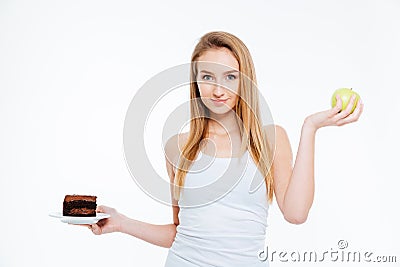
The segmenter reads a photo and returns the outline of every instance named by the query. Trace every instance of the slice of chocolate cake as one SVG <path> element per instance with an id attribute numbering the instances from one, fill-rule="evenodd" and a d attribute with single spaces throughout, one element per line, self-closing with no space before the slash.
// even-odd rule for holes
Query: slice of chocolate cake
<path id="1" fill-rule="evenodd" d="M 66 195 L 64 199 L 63 206 L 63 216 L 86 217 L 95 217 L 96 215 L 96 211 L 97 205 L 96 201 L 97 197 L 96 196 L 82 195 Z"/>

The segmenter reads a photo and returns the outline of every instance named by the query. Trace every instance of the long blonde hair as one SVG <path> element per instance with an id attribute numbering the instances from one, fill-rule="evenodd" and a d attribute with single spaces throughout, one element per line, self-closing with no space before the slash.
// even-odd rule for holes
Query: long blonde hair
<path id="1" fill-rule="evenodd" d="M 239 96 L 235 108 L 236 115 L 242 121 L 239 125 L 242 144 L 242 149 L 248 149 L 252 158 L 257 165 L 266 182 L 268 201 L 271 202 L 273 198 L 273 175 L 272 164 L 273 152 L 262 126 L 261 122 L 258 91 L 256 85 L 256 76 L 253 62 L 249 50 L 241 40 L 235 36 L 229 33 L 219 31 L 208 33 L 201 37 L 192 54 L 191 60 L 190 93 L 190 115 L 191 117 L 189 135 L 186 143 L 183 147 L 174 180 L 174 198 L 179 200 L 181 189 L 184 184 L 186 175 L 190 166 L 195 159 L 200 149 L 201 141 L 207 137 L 209 128 L 209 111 L 200 98 L 200 93 L 196 79 L 197 75 L 196 62 L 201 55 L 209 49 L 222 48 L 226 48 L 230 50 L 238 62 L 239 66 L 240 80 L 238 92 Z"/>

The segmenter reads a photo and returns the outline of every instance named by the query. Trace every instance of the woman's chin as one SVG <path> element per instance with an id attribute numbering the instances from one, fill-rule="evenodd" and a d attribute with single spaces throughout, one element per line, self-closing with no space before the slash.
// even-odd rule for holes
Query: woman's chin
<path id="1" fill-rule="evenodd" d="M 219 108 L 214 107 L 210 108 L 209 109 L 211 116 L 212 114 L 217 115 L 227 115 L 231 113 L 232 114 L 234 114 L 234 112 L 230 107 L 226 106 L 221 106 L 223 107 L 217 107 Z"/>

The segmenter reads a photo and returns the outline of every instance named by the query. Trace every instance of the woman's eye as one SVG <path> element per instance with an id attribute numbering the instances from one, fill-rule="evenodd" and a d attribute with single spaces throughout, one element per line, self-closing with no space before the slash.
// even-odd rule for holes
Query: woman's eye
<path id="1" fill-rule="evenodd" d="M 236 76 L 232 74 L 230 74 L 227 76 L 227 80 L 235 80 L 236 78 Z"/>
<path id="2" fill-rule="evenodd" d="M 208 81 L 212 80 L 212 76 L 210 75 L 203 75 L 202 79 Z"/>

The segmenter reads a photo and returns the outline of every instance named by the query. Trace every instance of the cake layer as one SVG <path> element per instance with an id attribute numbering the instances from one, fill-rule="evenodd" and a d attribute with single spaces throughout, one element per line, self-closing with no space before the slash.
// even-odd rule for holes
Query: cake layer
<path id="1" fill-rule="evenodd" d="M 63 208 L 69 210 L 75 208 L 81 208 L 96 209 L 97 204 L 94 202 L 85 201 L 77 200 L 79 201 L 74 201 L 64 202 Z"/>
<path id="2" fill-rule="evenodd" d="M 64 199 L 64 201 L 73 201 L 80 200 L 91 201 L 96 202 L 97 197 L 96 196 L 84 195 L 66 195 Z"/>
<path id="3" fill-rule="evenodd" d="M 83 217 L 95 217 L 96 215 L 96 211 L 92 209 L 80 208 L 73 208 L 75 209 L 68 210 L 64 212 L 63 210 L 63 216 Z"/>

